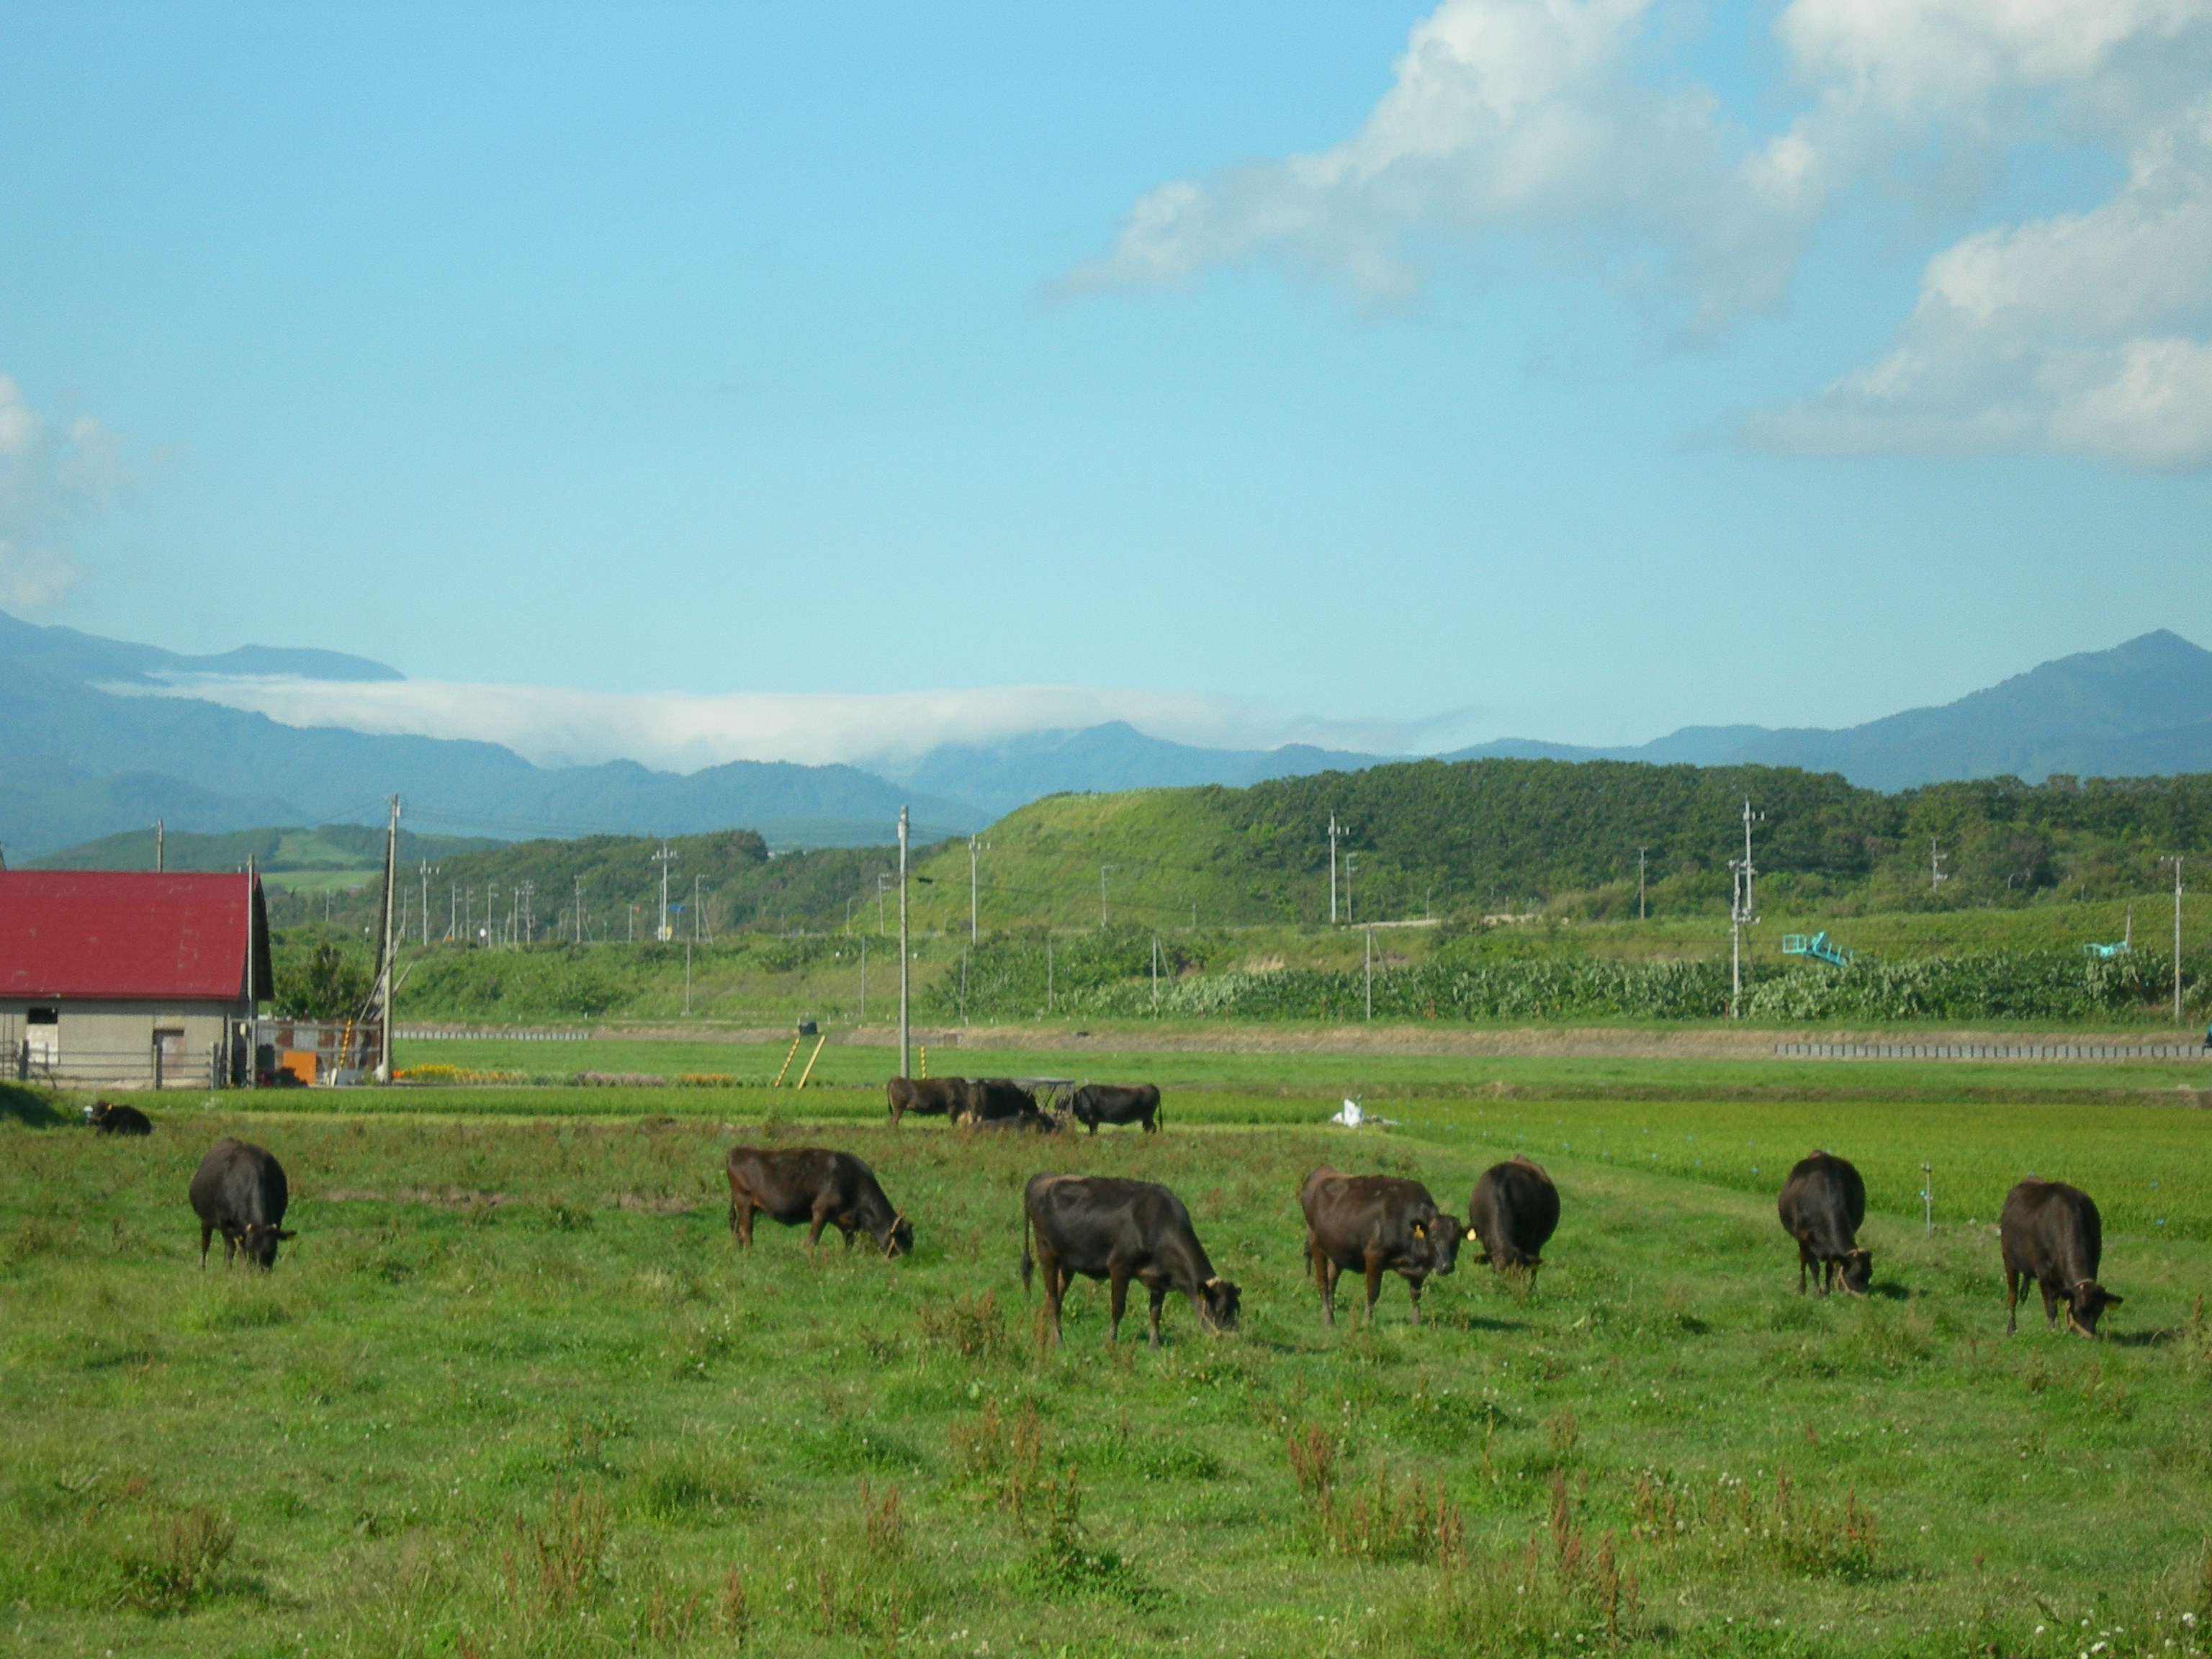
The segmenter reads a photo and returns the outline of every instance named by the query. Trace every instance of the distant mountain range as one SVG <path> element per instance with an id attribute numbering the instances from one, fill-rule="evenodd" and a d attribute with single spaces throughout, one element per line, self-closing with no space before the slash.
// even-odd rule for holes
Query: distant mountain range
<path id="1" fill-rule="evenodd" d="M 2058 659 L 1941 707 L 1911 710 L 1841 731 L 1748 726 L 1690 727 L 1633 748 L 1594 749 L 1509 739 L 1463 750 L 1445 758 L 1624 759 L 1704 765 L 1763 764 L 1841 774 L 1859 787 L 1892 792 L 1935 781 L 2007 775 L 2035 783 L 2053 774 L 2113 777 L 2212 772 L 2212 654 L 2168 630 L 2157 630 L 2111 649 Z"/>
<path id="2" fill-rule="evenodd" d="M 511 838 L 605 833 L 678 835 L 741 825 L 759 831 L 773 846 L 880 844 L 890 838 L 901 805 L 911 806 L 917 839 L 930 840 L 980 827 L 990 815 L 963 803 L 909 792 L 854 767 L 739 762 L 681 776 L 627 763 L 545 769 L 496 744 L 292 726 L 191 697 L 131 693 L 165 690 L 173 676 L 251 672 L 327 680 L 398 679 L 387 666 L 332 652 L 251 647 L 218 657 L 189 657 L 0 617 L 0 720 L 9 733 L 9 778 L 0 792 L 0 848 L 21 861 L 164 817 L 171 828 L 215 833 L 270 826 L 381 822 L 385 795 L 400 793 L 411 823 Z"/>
<path id="3" fill-rule="evenodd" d="M 774 847 L 883 844 L 902 805 L 911 806 L 918 841 L 972 830 L 1044 794 L 1211 784 L 1235 787 L 1406 758 L 1291 745 L 1265 751 L 1205 749 L 1148 736 L 1123 722 L 1024 734 L 994 744 L 939 746 L 910 761 L 864 768 L 741 761 L 683 775 L 628 763 L 541 769 L 498 744 L 285 726 L 262 715 L 162 692 L 191 675 L 277 674 L 336 682 L 400 679 L 387 665 L 332 651 L 255 647 L 198 658 L 0 617 L 0 716 L 10 735 L 10 776 L 0 796 L 0 848 L 22 860 L 164 819 L 173 828 L 199 831 L 381 821 L 384 795 L 399 793 L 415 824 L 504 837 L 695 833 L 734 826 L 756 830 Z M 1890 792 L 1936 781 L 2010 774 L 2034 782 L 2053 773 L 2112 776 L 2212 772 L 2212 653 L 2162 629 L 2108 650 L 2062 658 L 1939 708 L 1914 709 L 1845 730 L 1690 726 L 1638 747 L 1591 748 L 1510 738 L 1461 750 L 1442 758 L 1610 759 L 1702 765 L 1755 763 L 1840 773 L 1856 785 Z"/>

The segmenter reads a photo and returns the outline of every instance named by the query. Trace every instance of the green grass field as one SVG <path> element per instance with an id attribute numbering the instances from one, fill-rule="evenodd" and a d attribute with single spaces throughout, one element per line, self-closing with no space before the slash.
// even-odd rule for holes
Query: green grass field
<path id="1" fill-rule="evenodd" d="M 14 1094 L 0 1125 L 0 1632 L 23 1654 L 2190 1654 L 2212 1612 L 2212 1346 L 2201 1298 L 2212 1272 L 2212 1114 L 2152 1104 L 1984 1103 L 1957 1093 L 1989 1068 L 1920 1069 L 1888 1099 L 1524 1099 L 1421 1091 L 1388 1109 L 1401 1127 L 1355 1134 L 1315 1125 L 1344 1057 L 1317 1056 L 1304 1082 L 1170 1090 L 1165 1134 L 1015 1141 L 880 1127 L 874 1094 L 732 1089 L 422 1090 L 371 1094 L 161 1099 L 150 1141 L 104 1143 L 67 1120 L 75 1103 Z M 1538 1155 L 1561 1184 L 1566 1213 L 1533 1295 L 1472 1264 L 1431 1286 L 1418 1330 L 1394 1279 L 1373 1329 L 1322 1328 L 1301 1268 L 1296 1187 L 1316 1164 L 1417 1176 L 1459 1211 L 1479 1170 L 1510 1148 Z M 1018 1277 L 1020 1182 L 1040 1167 L 1162 1179 L 1185 1197 L 1218 1269 L 1243 1285 L 1243 1330 L 1212 1340 L 1173 1302 L 1161 1352 L 1103 1346 L 1103 1291 L 1073 1291 L 1065 1351 L 1041 1354 Z M 893 1264 L 766 1226 L 750 1255 L 729 1243 L 719 1158 L 737 1139 L 846 1146 L 868 1160 L 917 1226 L 917 1253 Z M 2096 1344 L 2046 1334 L 2035 1308 L 2008 1343 L 1990 1215 L 2026 1170 L 2081 1182 L 2105 1209 L 2105 1282 L 2126 1297 Z M 1855 1158 L 1869 1177 L 1876 1293 L 1862 1303 L 1801 1298 L 1771 1195 L 1788 1162 L 1817 1143 Z M 299 1238 L 268 1277 L 199 1269 L 185 1186 L 202 1150 L 225 1132 L 266 1144 L 289 1170 Z M 1921 1224 L 1921 1163 L 1936 1167 L 1936 1230 Z"/>

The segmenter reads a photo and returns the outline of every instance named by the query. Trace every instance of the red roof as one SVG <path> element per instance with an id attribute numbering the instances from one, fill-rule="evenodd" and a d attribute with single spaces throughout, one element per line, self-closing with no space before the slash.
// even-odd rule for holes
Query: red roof
<path id="1" fill-rule="evenodd" d="M 0 997 L 237 1001 L 245 996 L 250 878 L 244 875 L 0 871 Z M 267 917 L 257 879 L 250 896 L 257 998 L 270 995 Z"/>

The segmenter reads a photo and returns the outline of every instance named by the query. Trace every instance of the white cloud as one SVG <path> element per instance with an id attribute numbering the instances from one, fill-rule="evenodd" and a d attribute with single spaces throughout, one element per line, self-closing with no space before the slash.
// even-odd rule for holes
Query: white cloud
<path id="1" fill-rule="evenodd" d="M 2028 154 L 2118 165 L 2122 176 L 2097 205 L 1979 229 L 1929 258 L 1918 303 L 1887 354 L 1815 397 L 1746 422 L 1754 441 L 1807 452 L 2044 450 L 2153 469 L 2212 465 L 2203 387 L 2212 282 L 2212 4 L 2183 0 L 1790 0 L 1774 24 L 1800 107 L 1779 133 L 1759 143 L 1730 118 L 1714 89 L 1669 70 L 1667 19 L 1650 0 L 1447 0 L 1413 29 L 1392 84 L 1358 132 L 1330 149 L 1161 185 L 1135 204 L 1107 256 L 1068 277 L 1075 289 L 1187 282 L 1215 267 L 1267 261 L 1375 304 L 1406 300 L 1443 264 L 1482 273 L 1601 277 L 1680 331 L 1704 336 L 1782 301 L 1814 234 L 1872 192 L 1939 216 L 1982 212 Z"/>
<path id="2" fill-rule="evenodd" d="M 2212 97 L 2206 99 L 2141 133 L 2126 180 L 2096 208 L 1982 231 L 1940 252 L 1927 264 L 1915 310 L 1885 356 L 1796 406 L 1752 422 L 1753 435 L 1776 447 L 1806 451 L 2037 452 L 2085 457 L 2142 470 L 2185 470 L 2212 464 Z"/>
<path id="3" fill-rule="evenodd" d="M 1134 205 L 1109 256 L 1070 276 L 1078 290 L 1184 281 L 1211 267 L 1267 259 L 1375 302 L 1398 302 L 1419 290 L 1435 259 L 1470 252 L 1485 268 L 1601 276 L 1697 329 L 1779 301 L 1807 220 L 1793 153 L 1757 155 L 1700 85 L 1654 86 L 1648 75 L 1652 0 L 1449 0 L 1414 28 L 1389 88 L 1358 134 L 1330 149 L 1161 185 Z"/>
<path id="4" fill-rule="evenodd" d="M 35 614 L 60 601 L 77 576 L 63 545 L 70 524 L 106 510 L 124 486 L 125 470 L 118 444 L 111 432 L 91 416 L 79 416 L 61 425 L 29 406 L 14 379 L 0 374 L 0 609 Z"/>
<path id="5" fill-rule="evenodd" d="M 1332 721 L 1285 714 L 1239 700 L 1202 694 L 1036 686 L 874 694 L 611 694 L 549 688 L 416 680 L 359 683 L 252 677 L 188 677 L 155 695 L 188 696 L 262 714 L 287 725 L 481 740 L 506 745 L 538 765 L 560 766 L 628 759 L 659 769 L 686 772 L 738 759 L 896 766 L 940 744 L 986 744 L 1035 732 L 1123 720 L 1153 736 L 1206 746 L 1271 748 L 1291 741 L 1381 753 L 1413 752 L 1460 742 L 1459 721 Z M 108 690 L 144 695 L 145 687 L 110 686 Z"/>

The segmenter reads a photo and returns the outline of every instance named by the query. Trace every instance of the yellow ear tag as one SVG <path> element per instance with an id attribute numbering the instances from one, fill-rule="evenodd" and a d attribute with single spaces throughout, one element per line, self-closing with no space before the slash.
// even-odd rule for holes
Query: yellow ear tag
<path id="1" fill-rule="evenodd" d="M 1478 1238 L 1478 1232 L 1476 1229 L 1470 1227 L 1467 1231 L 1465 1237 L 1467 1241 L 1474 1243 Z"/>
<path id="2" fill-rule="evenodd" d="M 1424 1224 L 1415 1223 L 1412 1230 L 1413 1236 L 1418 1238 L 1425 1238 L 1425 1234 Z"/>

